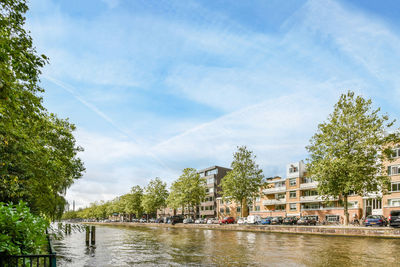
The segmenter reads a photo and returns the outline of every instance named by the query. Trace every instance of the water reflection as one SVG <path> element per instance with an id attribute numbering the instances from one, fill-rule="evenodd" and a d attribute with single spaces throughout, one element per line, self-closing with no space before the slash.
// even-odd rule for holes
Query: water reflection
<path id="1" fill-rule="evenodd" d="M 96 245 L 91 247 L 86 247 L 84 233 L 74 233 L 55 243 L 55 249 L 60 257 L 58 261 L 58 266 L 183 266 L 191 265 L 225 266 L 241 266 L 245 265 L 260 266 L 363 266 L 375 265 L 396 266 L 400 259 L 400 255 L 396 252 L 400 246 L 400 240 L 394 239 L 363 238 L 266 233 L 241 232 L 213 230 L 165 228 L 151 227 L 137 227 L 131 228 L 120 226 L 98 226 Z"/>

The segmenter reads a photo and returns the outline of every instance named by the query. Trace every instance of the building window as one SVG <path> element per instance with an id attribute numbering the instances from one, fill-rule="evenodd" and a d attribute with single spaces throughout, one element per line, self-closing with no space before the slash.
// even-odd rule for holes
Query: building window
<path id="1" fill-rule="evenodd" d="M 224 213 L 224 208 L 220 208 L 220 213 Z"/>
<path id="2" fill-rule="evenodd" d="M 326 217 L 325 217 L 327 222 L 339 222 L 340 216 L 338 215 L 326 215 Z"/>
<path id="3" fill-rule="evenodd" d="M 218 173 L 218 169 L 212 169 L 214 170 L 210 170 L 206 172 L 206 176 L 207 176 L 211 175 L 216 174 Z"/>
<path id="4" fill-rule="evenodd" d="M 393 148 L 392 158 L 395 158 L 400 157 L 400 148 L 395 148 L 394 150 Z"/>
<path id="5" fill-rule="evenodd" d="M 209 188 L 208 193 L 214 193 L 214 188 Z"/>
<path id="6" fill-rule="evenodd" d="M 303 191 L 302 194 L 304 196 L 314 196 L 318 195 L 318 192 L 315 190 L 306 190 L 308 191 Z"/>
<path id="7" fill-rule="evenodd" d="M 241 207 L 237 207 L 236 210 L 237 212 L 241 212 Z"/>
<path id="8" fill-rule="evenodd" d="M 296 204 L 295 203 L 291 203 L 293 204 L 290 204 L 290 211 L 294 211 L 297 210 Z"/>
<path id="9" fill-rule="evenodd" d="M 318 203 L 306 203 L 302 205 L 302 209 L 305 210 L 315 210 L 320 209 L 320 204 Z"/>
<path id="10" fill-rule="evenodd" d="M 311 183 L 315 181 L 310 177 L 305 177 L 302 179 L 302 183 Z"/>
<path id="11" fill-rule="evenodd" d="M 275 207 L 275 211 L 284 211 L 285 209 L 285 205 L 276 205 Z"/>
<path id="12" fill-rule="evenodd" d="M 358 201 L 348 201 L 348 208 L 352 209 L 357 208 L 358 208 Z"/>
<path id="13" fill-rule="evenodd" d="M 289 185 L 291 186 L 295 186 L 296 184 L 296 178 L 291 178 L 293 179 L 289 179 Z"/>
<path id="14" fill-rule="evenodd" d="M 400 174 L 400 166 L 398 165 L 394 166 L 388 166 L 387 173 L 388 171 L 388 175 L 396 175 Z"/>
<path id="15" fill-rule="evenodd" d="M 275 183 L 275 188 L 284 187 L 285 186 L 285 182 L 279 182 Z"/>
<path id="16" fill-rule="evenodd" d="M 213 184 L 215 181 L 214 177 L 209 178 L 207 180 L 207 184 Z"/>
<path id="17" fill-rule="evenodd" d="M 399 192 L 400 190 L 400 183 L 392 183 L 392 187 L 391 185 L 392 190 L 390 191 L 395 192 Z"/>
<path id="18" fill-rule="evenodd" d="M 393 207 L 400 207 L 400 199 L 388 199 L 388 206 Z"/>
<path id="19" fill-rule="evenodd" d="M 275 199 L 280 200 L 280 199 L 284 199 L 286 196 L 286 194 L 284 193 L 280 193 L 282 194 L 277 194 L 275 195 Z"/>
<path id="20" fill-rule="evenodd" d="M 249 212 L 253 211 L 253 207 L 252 206 L 248 206 L 248 208 Z"/>
<path id="21" fill-rule="evenodd" d="M 230 208 L 228 206 L 226 209 L 226 213 L 229 214 L 230 212 Z"/>
<path id="22" fill-rule="evenodd" d="M 255 206 L 255 211 L 260 211 L 260 206 Z"/>
<path id="23" fill-rule="evenodd" d="M 296 191 L 290 191 L 289 193 L 289 197 L 292 198 L 296 198 Z"/>
<path id="24" fill-rule="evenodd" d="M 289 173 L 294 173 L 298 172 L 298 168 L 294 166 L 291 166 L 289 169 Z"/>
<path id="25" fill-rule="evenodd" d="M 255 200 L 255 202 L 260 202 L 260 197 L 256 197 Z"/>

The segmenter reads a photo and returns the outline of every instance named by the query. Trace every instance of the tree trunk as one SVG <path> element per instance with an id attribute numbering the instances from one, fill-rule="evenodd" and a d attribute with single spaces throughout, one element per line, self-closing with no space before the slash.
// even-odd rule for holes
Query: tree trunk
<path id="1" fill-rule="evenodd" d="M 241 203 L 241 217 L 243 217 L 244 208 L 243 207 L 243 202 L 244 202 L 242 198 L 240 205 Z"/>
<path id="2" fill-rule="evenodd" d="M 344 214 L 345 216 L 344 221 L 344 225 L 346 225 L 347 226 L 349 222 L 348 204 L 348 197 L 346 193 L 344 196 Z"/>

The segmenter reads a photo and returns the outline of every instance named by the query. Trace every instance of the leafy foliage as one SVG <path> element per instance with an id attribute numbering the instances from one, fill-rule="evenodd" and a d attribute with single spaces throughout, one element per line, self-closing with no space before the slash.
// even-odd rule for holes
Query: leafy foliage
<path id="1" fill-rule="evenodd" d="M 48 225 L 47 221 L 39 217 L 32 214 L 26 204 L 21 201 L 16 205 L 0 203 L 0 255 L 10 255 L 33 254 L 39 254 L 41 249 L 47 242 L 45 232 Z"/>
<path id="2" fill-rule="evenodd" d="M 194 210 L 200 203 L 206 195 L 206 183 L 205 179 L 200 177 L 196 170 L 192 168 L 185 168 L 182 174 L 172 185 L 170 194 L 167 200 L 169 206 L 173 208 L 186 207 L 190 210 Z M 182 208 L 182 213 L 184 210 Z"/>
<path id="3" fill-rule="evenodd" d="M 372 100 L 367 100 L 360 96 L 355 96 L 352 91 L 342 95 L 326 122 L 319 124 L 317 133 L 313 136 L 307 149 L 310 155 L 307 163 L 308 174 L 319 182 L 318 189 L 320 194 L 327 196 L 343 198 L 345 206 L 346 224 L 348 220 L 347 197 L 351 192 L 361 195 L 387 189 L 390 182 L 382 163 L 390 158 L 391 152 L 389 144 L 398 142 L 398 136 L 394 134 L 385 134 L 385 130 L 393 125 L 389 120 L 388 116 L 379 114 L 380 109 L 372 110 Z"/>
<path id="4" fill-rule="evenodd" d="M 39 85 L 39 77 L 42 68 L 48 61 L 46 56 L 37 54 L 31 38 L 24 28 L 25 19 L 24 14 L 28 9 L 25 0 L 9 0 L 0 2 L 0 159 L 0 201 L 11 202 L 26 201 L 34 213 L 38 214 L 42 213 L 53 218 L 61 216 L 65 203 L 63 193 L 77 178 L 81 177 L 84 167 L 77 155 L 83 149 L 76 145 L 72 133 L 75 129 L 75 126 L 53 114 L 48 113 L 42 104 L 42 98 L 39 94 L 44 91 Z"/>
<path id="5" fill-rule="evenodd" d="M 149 183 L 145 188 L 145 192 L 143 196 L 142 203 L 143 210 L 148 214 L 154 213 L 159 209 L 166 206 L 166 200 L 168 196 L 167 186 L 165 182 L 162 182 L 160 178 L 156 177 L 153 181 L 152 179 Z"/>
<path id="6" fill-rule="evenodd" d="M 221 182 L 223 197 L 231 199 L 241 204 L 241 216 L 243 216 L 244 208 L 246 203 L 250 203 L 259 193 L 261 188 L 264 184 L 263 180 L 264 176 L 255 161 L 256 156 L 254 155 L 252 151 L 247 150 L 246 146 L 238 147 L 238 151 L 234 153 L 234 158 L 231 164 L 232 170 L 228 172 Z"/>

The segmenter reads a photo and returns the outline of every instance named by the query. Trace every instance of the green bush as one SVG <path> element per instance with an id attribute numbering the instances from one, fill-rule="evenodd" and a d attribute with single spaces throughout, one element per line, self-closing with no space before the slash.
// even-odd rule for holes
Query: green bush
<path id="1" fill-rule="evenodd" d="M 7 204 L 0 202 L 0 255 L 13 255 L 34 254 L 38 254 L 47 242 L 46 235 L 46 230 L 49 224 L 46 220 L 32 214 L 24 202 L 20 201 L 18 205 Z"/>

